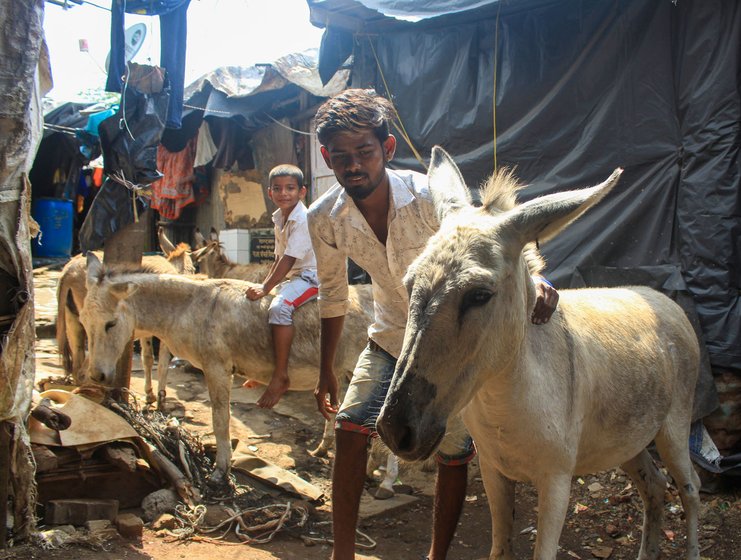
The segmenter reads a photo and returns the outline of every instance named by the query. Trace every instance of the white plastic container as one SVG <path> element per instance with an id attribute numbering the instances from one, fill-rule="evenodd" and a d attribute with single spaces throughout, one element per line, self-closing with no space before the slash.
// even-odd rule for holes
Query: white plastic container
<path id="1" fill-rule="evenodd" d="M 247 229 L 231 229 L 227 230 L 222 230 L 219 234 L 219 240 L 223 248 L 224 253 L 227 258 L 234 263 L 245 264 L 250 263 L 250 231 Z"/>

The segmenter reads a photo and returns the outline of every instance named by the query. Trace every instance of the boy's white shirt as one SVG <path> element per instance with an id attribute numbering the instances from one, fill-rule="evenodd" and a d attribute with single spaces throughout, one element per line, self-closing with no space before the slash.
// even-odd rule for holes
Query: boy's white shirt
<path id="1" fill-rule="evenodd" d="M 426 176 L 413 171 L 387 170 L 390 182 L 390 204 L 387 242 L 385 247 L 380 242 L 351 198 L 346 193 L 341 185 L 337 184 L 312 204 L 309 210 L 309 229 L 318 264 L 320 313 L 323 319 L 345 315 L 348 304 L 348 289 L 346 259 L 350 258 L 371 275 L 374 301 L 374 321 L 368 329 L 369 337 L 393 356 L 398 357 L 402 346 L 408 311 L 408 295 L 401 281 L 409 266 L 425 247 L 427 241 L 439 228 L 439 222 L 435 213 Z"/>
<path id="2" fill-rule="evenodd" d="M 293 266 L 286 276 L 286 280 L 298 276 L 306 271 L 315 272 L 317 267 L 317 262 L 309 233 L 307 221 L 307 209 L 303 202 L 299 201 L 293 209 L 285 222 L 280 208 L 272 214 L 275 233 L 275 249 L 276 261 L 286 255 L 296 259 Z"/>

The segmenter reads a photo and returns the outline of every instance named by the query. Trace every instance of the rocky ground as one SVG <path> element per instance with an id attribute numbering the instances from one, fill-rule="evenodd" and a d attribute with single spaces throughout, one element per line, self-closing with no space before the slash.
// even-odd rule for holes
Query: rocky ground
<path id="1" fill-rule="evenodd" d="M 237 559 L 243 560 L 329 558 L 329 544 L 315 541 L 328 538 L 331 503 L 328 498 L 316 504 L 306 528 L 282 532 L 266 545 L 244 545 L 231 532 L 220 545 L 200 538 L 176 542 L 145 528 L 143 539 L 127 540 L 117 537 L 101 547 L 80 546 L 46 551 L 34 545 L 23 545 L 0 553 L 0 559 L 150 559 L 165 560 L 185 558 L 196 560 Z M 331 458 L 314 458 L 306 452 L 319 440 L 322 426 L 310 393 L 288 393 L 274 411 L 263 411 L 254 404 L 262 392 L 240 388 L 241 380 L 235 380 L 232 396 L 232 436 L 247 445 L 253 453 L 306 479 L 329 495 L 330 487 Z M 559 560 L 596 558 L 618 560 L 637 557 L 641 528 L 640 500 L 634 487 L 622 472 L 614 470 L 574 480 L 568 515 L 561 540 Z M 377 544 L 372 549 L 358 550 L 358 558 L 385 560 L 417 560 L 423 557 L 429 544 L 432 490 L 435 476 L 414 465 L 403 466 L 401 480 L 412 489 L 412 499 L 382 504 L 365 495 L 360 530 Z M 701 557 L 710 560 L 736 560 L 741 557 L 741 489 L 733 479 L 720 481 L 717 494 L 703 494 L 700 529 Z M 490 538 L 490 518 L 478 467 L 475 460 L 470 469 L 469 486 L 462 521 L 449 557 L 463 560 L 488 558 Z M 211 423 L 208 397 L 201 374 L 172 367 L 168 389 L 168 407 L 187 428 L 208 438 Z M 59 364 L 48 323 L 53 321 L 54 270 L 40 274 L 37 280 L 37 303 L 40 340 L 37 344 L 37 378 L 60 374 Z M 526 484 L 518 486 L 514 546 L 518 559 L 532 556 L 538 503 L 534 489 Z M 674 488 L 667 489 L 662 545 L 663 558 L 680 558 L 684 556 L 685 530 L 681 505 Z M 140 396 L 143 392 L 143 374 L 135 367 L 131 389 Z M 276 501 L 285 501 L 287 497 L 278 495 Z M 370 490 L 377 484 L 369 479 Z"/>

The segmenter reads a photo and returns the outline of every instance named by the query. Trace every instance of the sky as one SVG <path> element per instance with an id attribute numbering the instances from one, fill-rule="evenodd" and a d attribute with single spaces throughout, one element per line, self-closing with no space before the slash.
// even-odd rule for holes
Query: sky
<path id="1" fill-rule="evenodd" d="M 315 27 L 309 21 L 309 10 L 306 0 L 192 0 L 188 12 L 188 32 L 185 85 L 219 66 L 250 66 L 256 63 L 268 63 L 286 54 L 319 47 L 323 30 Z M 80 92 L 104 87 L 106 78 L 105 63 L 110 45 L 110 12 L 89 4 L 75 5 L 66 10 L 59 6 L 46 2 L 45 6 L 44 29 L 50 54 L 54 87 L 48 96 L 58 101 L 74 101 Z M 125 15 L 126 28 L 138 22 L 146 24 L 147 33 L 141 48 L 133 59 L 134 63 L 159 64 L 159 17 Z M 93 4 L 109 8 L 112 0 L 88 0 Z M 88 52 L 81 52 L 80 40 L 86 40 Z"/>

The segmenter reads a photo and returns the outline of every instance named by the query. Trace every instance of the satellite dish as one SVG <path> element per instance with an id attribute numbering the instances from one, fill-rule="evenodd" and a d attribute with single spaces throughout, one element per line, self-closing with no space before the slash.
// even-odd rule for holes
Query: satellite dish
<path id="1" fill-rule="evenodd" d="M 143 23 L 136 23 L 125 30 L 125 38 L 124 42 L 125 54 L 125 62 L 131 61 L 141 48 L 147 33 L 146 25 Z M 108 71 L 110 60 L 110 51 L 108 52 L 105 64 L 106 71 Z"/>

